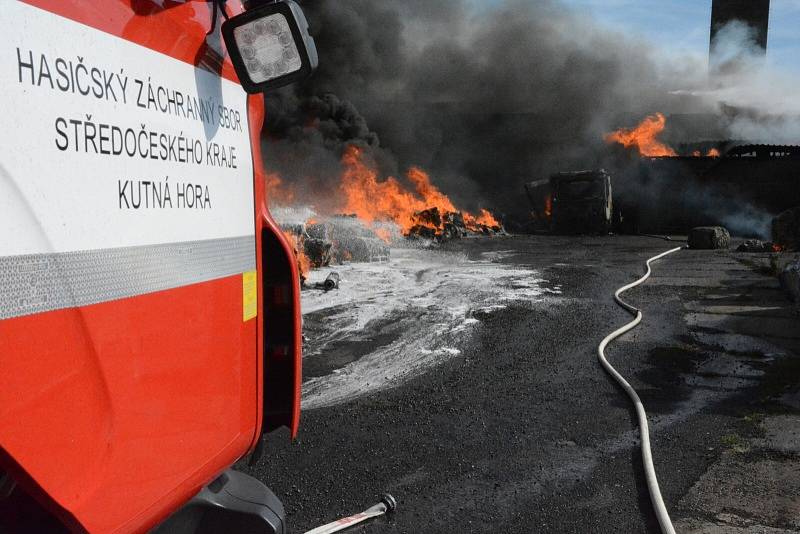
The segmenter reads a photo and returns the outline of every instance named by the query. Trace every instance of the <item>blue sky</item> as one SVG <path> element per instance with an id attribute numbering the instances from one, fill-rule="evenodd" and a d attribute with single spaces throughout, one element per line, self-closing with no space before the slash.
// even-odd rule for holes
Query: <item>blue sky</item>
<path id="1" fill-rule="evenodd" d="M 666 45 L 675 50 L 706 54 L 708 49 L 711 0 L 561 0 L 566 3 L 590 15 L 600 23 L 632 33 L 648 36 L 654 43 Z M 771 0 L 768 60 L 775 66 L 800 72 L 800 7 L 800 0 Z"/>

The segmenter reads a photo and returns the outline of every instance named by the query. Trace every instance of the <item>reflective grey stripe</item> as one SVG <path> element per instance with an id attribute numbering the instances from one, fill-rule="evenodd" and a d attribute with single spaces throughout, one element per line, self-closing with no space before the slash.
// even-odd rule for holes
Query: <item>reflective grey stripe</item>
<path id="1" fill-rule="evenodd" d="M 109 301 L 216 279 L 255 269 L 255 240 L 252 235 L 232 238 L 63 253 L 39 254 L 0 257 L 0 319 L 4 319 L 41 312 Z"/>

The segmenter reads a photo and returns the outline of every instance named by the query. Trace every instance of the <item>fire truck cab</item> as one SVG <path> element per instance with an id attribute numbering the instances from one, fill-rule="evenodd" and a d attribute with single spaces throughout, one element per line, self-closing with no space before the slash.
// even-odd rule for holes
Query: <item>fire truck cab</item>
<path id="1" fill-rule="evenodd" d="M 26 0 L 3 3 L 0 73 L 4 102 L 0 165 L 0 531 L 177 532 L 284 532 L 282 505 L 262 483 L 230 468 L 235 462 L 259 451 L 264 434 L 283 426 L 297 433 L 300 409 L 301 352 L 299 282 L 291 250 L 268 211 L 260 146 L 265 97 L 243 90 L 260 90 L 271 78 L 284 83 L 317 60 L 303 42 L 304 21 L 291 1 L 278 2 L 261 14 L 235 0 Z"/>

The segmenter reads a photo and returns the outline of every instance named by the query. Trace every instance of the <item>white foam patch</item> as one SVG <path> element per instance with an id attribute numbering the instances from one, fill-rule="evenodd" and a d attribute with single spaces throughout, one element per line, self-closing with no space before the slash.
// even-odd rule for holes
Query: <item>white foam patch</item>
<path id="1" fill-rule="evenodd" d="M 493 262 L 498 262 L 503 259 L 514 256 L 518 254 L 518 252 L 513 250 L 501 250 L 497 251 L 490 251 L 484 252 L 480 255 L 486 259 Z"/>
<path id="2" fill-rule="evenodd" d="M 461 353 L 452 344 L 468 335 L 480 320 L 473 315 L 477 312 L 485 314 L 506 308 L 510 304 L 536 302 L 561 293 L 557 290 L 543 287 L 545 282 L 536 270 L 496 263 L 498 256 L 492 254 L 478 261 L 470 260 L 463 254 L 421 249 L 394 248 L 389 262 L 353 264 L 322 269 L 310 273 L 309 284 L 323 280 L 332 269 L 341 276 L 340 289 L 328 292 L 305 291 L 302 298 L 303 314 L 324 314 L 321 324 L 335 327 L 337 340 L 346 339 L 348 334 L 354 335 L 373 325 L 390 321 L 402 325 L 402 332 L 398 339 L 377 349 L 327 376 L 313 378 L 303 385 L 303 408 L 308 409 L 340 403 L 379 389 L 399 384 L 421 373 L 428 368 Z"/>

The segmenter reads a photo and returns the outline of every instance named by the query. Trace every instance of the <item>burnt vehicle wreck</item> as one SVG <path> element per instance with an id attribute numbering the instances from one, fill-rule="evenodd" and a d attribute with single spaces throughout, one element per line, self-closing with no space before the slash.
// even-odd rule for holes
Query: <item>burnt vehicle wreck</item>
<path id="1" fill-rule="evenodd" d="M 529 182 L 525 186 L 528 197 L 532 205 L 534 218 L 542 223 L 546 229 L 559 234 L 607 234 L 612 231 L 614 213 L 611 177 L 604 169 L 555 173 L 548 180 Z"/>

